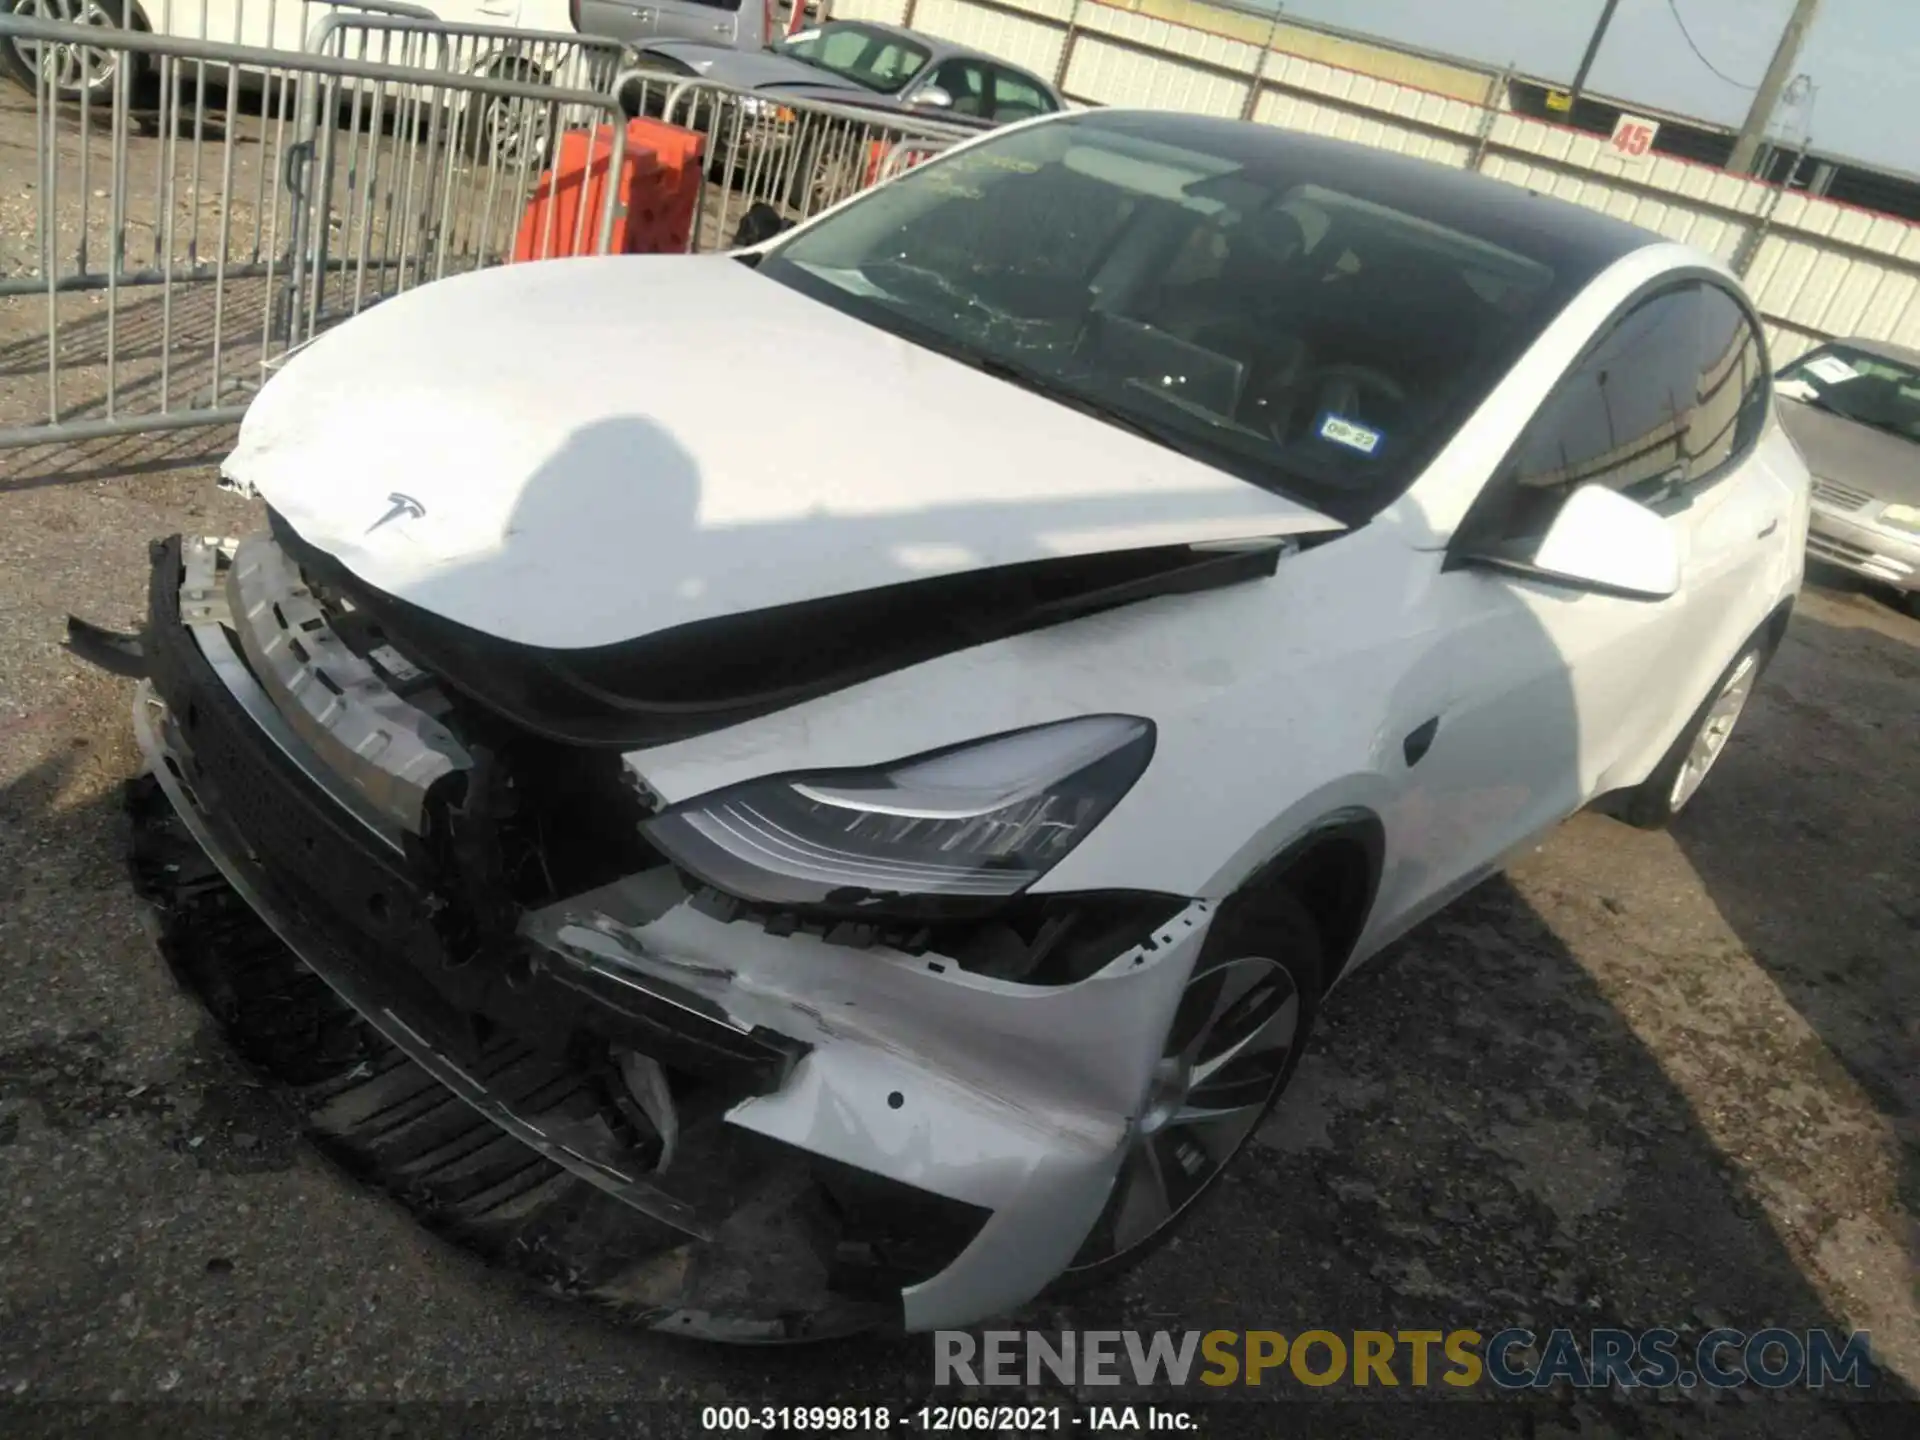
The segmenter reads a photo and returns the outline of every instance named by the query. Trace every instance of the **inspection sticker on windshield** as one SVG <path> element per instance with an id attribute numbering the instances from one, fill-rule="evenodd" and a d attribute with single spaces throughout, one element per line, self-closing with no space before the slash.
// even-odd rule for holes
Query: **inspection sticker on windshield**
<path id="1" fill-rule="evenodd" d="M 1383 436 L 1376 431 L 1332 413 L 1326 413 L 1320 419 L 1317 426 L 1317 434 L 1322 438 L 1348 447 L 1369 455 L 1373 455 Z"/>

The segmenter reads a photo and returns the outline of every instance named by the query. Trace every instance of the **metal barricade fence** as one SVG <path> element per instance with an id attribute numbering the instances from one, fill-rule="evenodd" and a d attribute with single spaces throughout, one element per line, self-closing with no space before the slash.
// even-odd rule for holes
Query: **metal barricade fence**
<path id="1" fill-rule="evenodd" d="M 422 277 L 403 236 L 396 255 L 391 224 L 382 255 L 369 252 L 380 184 L 379 157 L 368 122 L 384 110 L 394 115 L 393 134 L 410 136 L 426 152 L 403 157 L 408 167 L 479 164 L 487 177 L 426 231 L 435 237 L 436 275 L 507 259 L 498 221 L 516 218 L 538 184 L 560 132 L 616 120 L 607 89 L 629 51 L 621 42 L 592 37 L 445 22 L 430 18 L 342 12 L 321 19 L 307 35 L 311 53 L 445 73 L 451 77 L 500 79 L 538 85 L 541 94 L 515 96 L 443 89 L 444 111 L 417 85 L 381 82 L 311 83 L 302 88 L 299 137 L 289 159 L 291 185 L 327 198 L 330 215 L 337 217 L 350 264 L 332 267 L 333 226 L 297 229 L 293 239 L 294 292 L 310 302 L 290 308 L 287 341 L 297 343 L 338 314 L 350 314 Z M 580 253 L 580 241 L 548 231 L 535 253 Z M 600 99 L 590 107 L 560 103 L 554 91 L 593 91 Z M 322 213 L 317 204 L 295 208 L 296 228 Z M 410 193 L 417 179 L 411 173 L 400 183 Z"/>
<path id="2" fill-rule="evenodd" d="M 609 126 L 612 174 L 624 163 L 626 133 L 616 101 L 603 92 L 370 61 L 0 17 L 0 41 L 72 46 L 84 73 L 104 63 L 115 78 L 95 104 L 60 104 L 44 68 L 31 91 L 0 85 L 0 165 L 32 158 L 22 224 L 0 211 L 0 448 L 235 420 L 271 366 L 327 324 L 410 285 L 509 259 L 530 200 L 546 200 L 538 253 L 590 253 L 607 249 L 617 216 L 618 188 L 602 185 L 599 205 L 571 207 L 572 235 L 555 234 L 564 177 L 546 180 L 532 155 L 497 164 L 476 153 L 474 130 L 486 100 L 546 108 L 560 122 Z M 148 72 L 137 96 L 133 68 Z"/>
<path id="3" fill-rule="evenodd" d="M 628 111 L 691 129 L 706 137 L 706 174 L 714 194 L 701 208 L 690 249 L 726 249 L 745 210 L 754 203 L 770 204 L 786 219 L 799 220 L 820 212 L 905 167 L 893 155 L 925 157 L 979 133 L 971 129 L 844 102 L 770 96 L 704 79 L 690 78 L 653 69 L 633 68 L 617 76 L 612 87 Z"/>
<path id="4" fill-rule="evenodd" d="M 413 5 L 384 5 L 382 0 L 363 0 L 367 6 L 383 6 L 377 13 L 358 13 L 341 7 L 317 22 L 306 36 L 308 52 L 448 71 L 453 74 L 529 81 L 558 88 L 606 91 L 632 55 L 626 42 L 587 35 L 443 21 Z M 543 159 L 552 137 L 545 108 L 492 100 L 484 106 L 475 137 L 488 158 L 510 158 L 522 146 Z"/>
<path id="5" fill-rule="evenodd" d="M 712 82 L 620 66 L 626 49 L 612 40 L 441 23 L 396 0 L 287 8 L 331 12 L 299 32 L 305 51 L 61 24 L 0 14 L 0 45 L 22 44 L 37 60 L 29 89 L 0 84 L 0 448 L 235 421 L 272 367 L 324 328 L 389 295 L 449 274 L 511 261 L 528 215 L 540 217 L 522 255 L 597 253 L 610 249 L 621 198 L 616 184 L 601 185 L 590 216 L 586 177 L 543 170 L 556 137 L 574 127 L 607 127 L 606 174 L 620 175 L 628 136 L 621 107 L 701 131 L 707 145 L 687 250 L 729 249 L 750 205 L 767 202 L 785 219 L 803 218 L 975 132 L 853 105 L 768 98 Z M 530 143 L 497 144 L 503 126 Z M 32 180 L 8 197 L 30 157 Z"/>

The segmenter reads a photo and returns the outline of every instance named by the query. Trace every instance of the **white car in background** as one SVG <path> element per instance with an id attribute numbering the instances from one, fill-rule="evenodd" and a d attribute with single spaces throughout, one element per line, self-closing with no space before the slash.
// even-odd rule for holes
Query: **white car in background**
<path id="1" fill-rule="evenodd" d="M 1803 574 L 1809 478 L 1776 418 L 1763 332 L 1735 277 L 1710 256 L 1555 199 L 1383 150 L 1194 115 L 1098 109 L 996 130 L 739 255 L 572 259 L 475 272 L 401 294 L 315 340 L 261 390 L 223 473 L 269 508 L 266 527 L 235 545 L 177 537 L 155 546 L 135 729 L 180 826 L 284 941 L 285 987 L 321 976 L 376 1039 L 297 1057 L 358 1166 L 450 1227 L 632 1315 L 680 1333 L 769 1341 L 870 1326 L 957 1328 L 1131 1264 L 1169 1234 L 1230 1163 L 1288 1083 L 1327 990 L 1584 805 L 1658 827 L 1694 799 L 1783 632 Z M 307 1031 L 284 1007 L 270 1021 L 279 1064 Z M 780 397 L 804 374 L 808 401 L 739 411 L 740 394 Z M 469 1103 L 467 1142 L 421 1096 Z M 221 1012 L 249 1054 L 262 1038 L 237 1001 Z"/>

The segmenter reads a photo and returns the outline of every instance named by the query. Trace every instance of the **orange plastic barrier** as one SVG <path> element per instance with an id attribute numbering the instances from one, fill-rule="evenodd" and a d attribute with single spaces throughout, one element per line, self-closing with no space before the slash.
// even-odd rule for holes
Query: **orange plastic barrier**
<path id="1" fill-rule="evenodd" d="M 653 119 L 638 118 L 628 121 L 626 147 L 618 177 L 610 251 L 616 253 L 683 253 L 689 245 L 699 190 L 703 136 Z M 515 262 L 596 253 L 615 136 L 611 126 L 564 131 L 558 143 L 554 166 L 543 174 L 518 228 L 513 258 Z"/>

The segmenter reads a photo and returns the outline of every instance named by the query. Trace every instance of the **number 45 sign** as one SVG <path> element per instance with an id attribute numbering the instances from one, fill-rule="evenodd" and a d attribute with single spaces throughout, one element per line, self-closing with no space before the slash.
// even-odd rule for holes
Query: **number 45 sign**
<path id="1" fill-rule="evenodd" d="M 1642 159 L 1650 156 L 1659 128 L 1658 121 L 1622 113 L 1617 120 L 1610 139 L 1610 147 L 1613 153 L 1625 159 Z"/>

